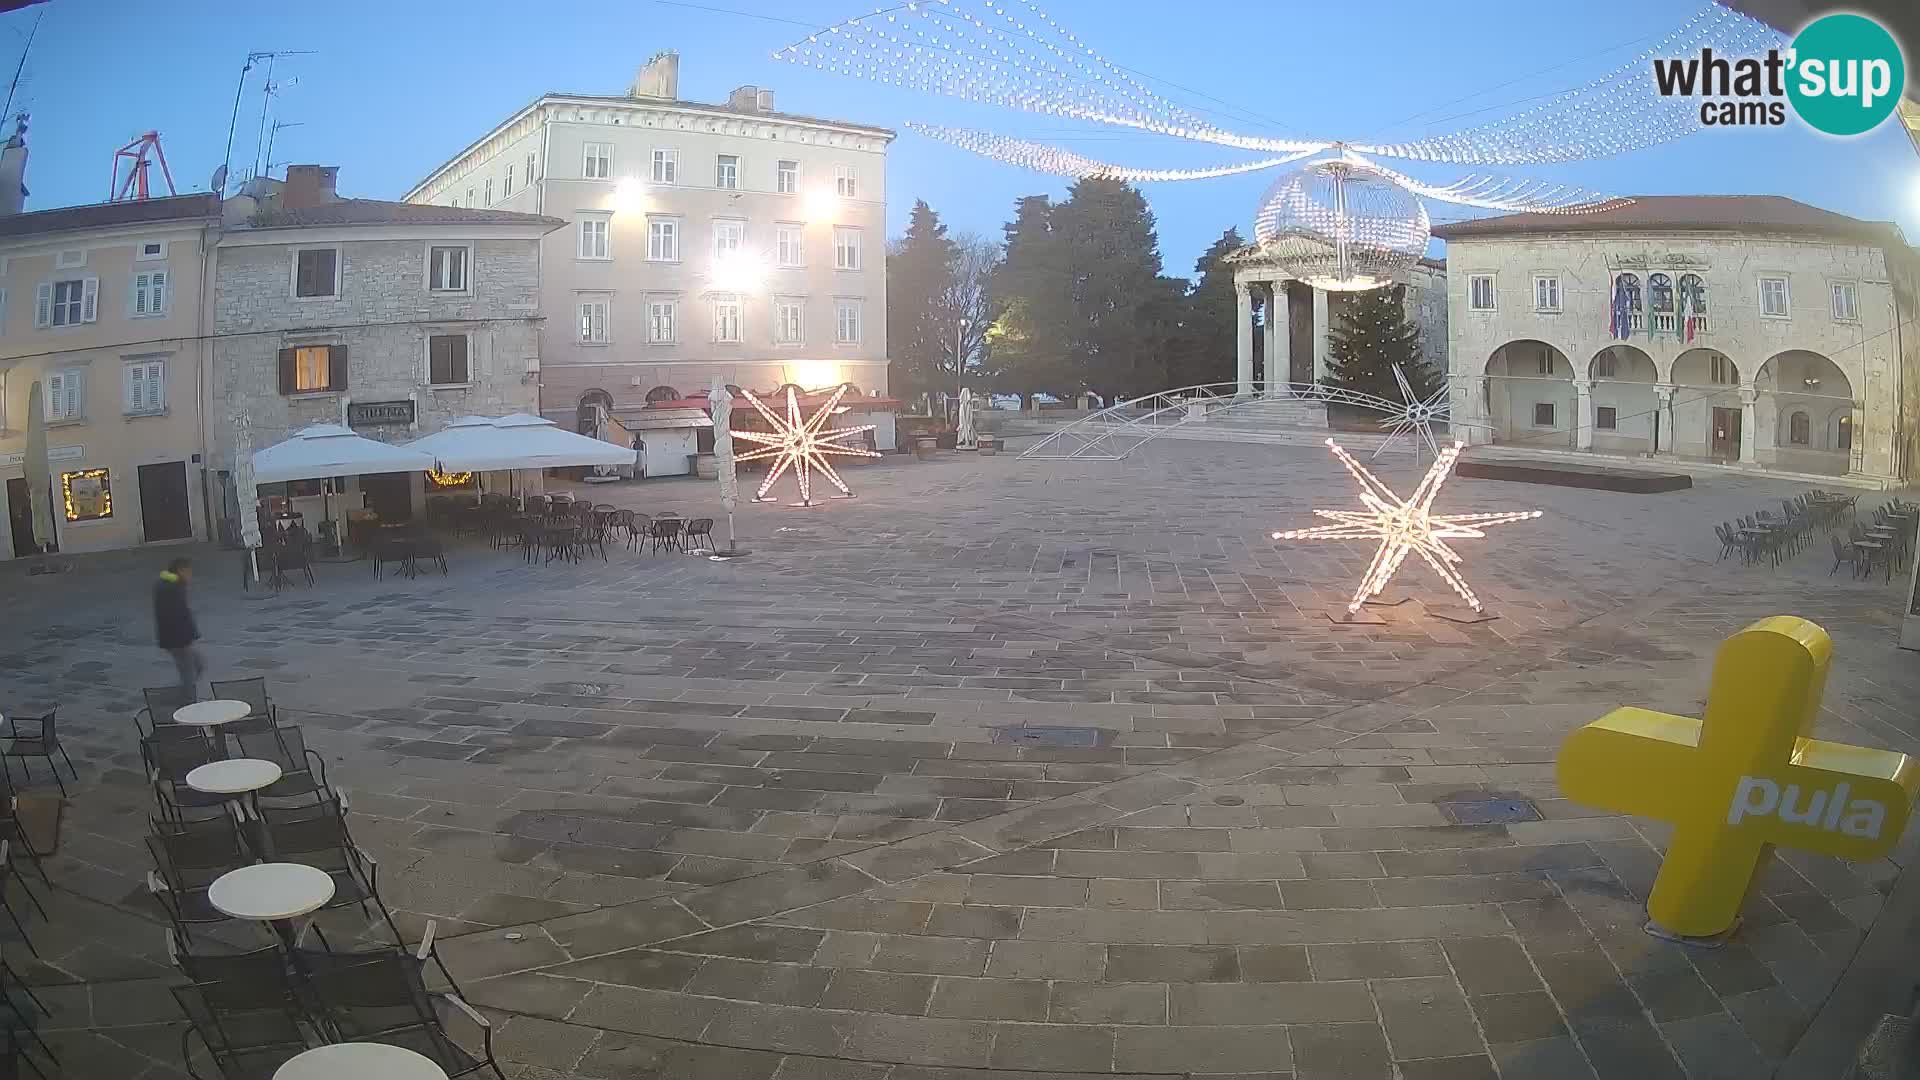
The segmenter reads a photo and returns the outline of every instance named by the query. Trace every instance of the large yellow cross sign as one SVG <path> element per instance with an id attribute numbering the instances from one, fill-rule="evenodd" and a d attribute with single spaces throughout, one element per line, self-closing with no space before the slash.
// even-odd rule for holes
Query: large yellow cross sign
<path id="1" fill-rule="evenodd" d="M 1826 679 L 1833 643 L 1823 628 L 1800 618 L 1781 616 L 1758 621 L 1725 641 L 1715 662 L 1704 718 L 1697 719 L 1629 707 L 1617 709 L 1570 735 L 1556 760 L 1559 786 L 1571 800 L 1671 823 L 1674 831 L 1648 904 L 1649 918 L 1662 931 L 1685 937 L 1710 937 L 1732 928 L 1757 871 L 1775 844 L 1858 860 L 1881 858 L 1900 840 L 1920 786 L 1920 763 L 1904 754 L 1811 739 Z"/>

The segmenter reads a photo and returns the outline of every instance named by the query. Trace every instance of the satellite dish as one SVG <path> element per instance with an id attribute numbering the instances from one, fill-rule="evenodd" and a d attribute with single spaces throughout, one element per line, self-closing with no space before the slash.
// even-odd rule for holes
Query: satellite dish
<path id="1" fill-rule="evenodd" d="M 210 180 L 209 190 L 217 194 L 223 194 L 228 174 L 228 166 L 224 164 L 215 169 Z"/>

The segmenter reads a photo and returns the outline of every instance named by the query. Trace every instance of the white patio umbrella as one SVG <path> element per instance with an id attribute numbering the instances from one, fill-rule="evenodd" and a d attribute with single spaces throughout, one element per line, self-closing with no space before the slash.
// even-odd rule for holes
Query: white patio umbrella
<path id="1" fill-rule="evenodd" d="M 432 456 L 420 451 L 364 438 L 339 424 L 316 424 L 296 432 L 286 440 L 251 454 L 255 484 L 362 474 L 426 471 L 435 467 Z"/>
<path id="2" fill-rule="evenodd" d="M 439 431 L 404 445 L 406 449 L 429 456 L 442 472 L 475 472 L 633 464 L 633 451 L 605 441 L 570 432 L 541 417 L 525 414 L 513 414 L 498 418 L 462 417 Z"/>
<path id="3" fill-rule="evenodd" d="M 716 557 L 734 558 L 749 553 L 736 546 L 733 517 L 738 501 L 738 484 L 730 424 L 733 397 L 720 376 L 715 377 L 708 394 L 709 411 L 714 433 L 714 451 L 722 504 L 727 514 L 728 544 L 726 550 L 711 552 Z"/>
<path id="4" fill-rule="evenodd" d="M 970 388 L 961 388 L 959 396 L 959 403 L 956 440 L 956 450 L 974 450 L 978 448 L 975 414 L 975 400 Z"/>

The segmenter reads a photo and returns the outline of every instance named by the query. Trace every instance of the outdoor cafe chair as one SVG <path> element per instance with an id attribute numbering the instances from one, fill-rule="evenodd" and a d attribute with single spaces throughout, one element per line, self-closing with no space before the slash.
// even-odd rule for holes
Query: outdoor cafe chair
<path id="1" fill-rule="evenodd" d="M 505 1079 L 493 1057 L 491 1024 L 456 994 L 429 994 L 414 958 L 401 949 L 391 948 L 376 952 L 340 953 L 301 949 L 295 956 L 328 1028 L 345 1040 L 378 1042 L 404 1047 L 426 1056 L 452 1079 L 488 1070 L 499 1080 Z M 480 1053 L 471 1052 L 451 1038 L 435 1005 L 442 1003 L 480 1029 Z"/>
<path id="2" fill-rule="evenodd" d="M 309 1036 L 298 1011 L 278 1002 L 234 998 L 218 984 L 191 983 L 170 988 L 189 1025 L 181 1033 L 181 1055 L 190 1076 L 205 1080 L 194 1064 L 193 1041 L 198 1040 L 223 1080 L 270 1080 L 284 1062 L 309 1049 Z"/>
<path id="3" fill-rule="evenodd" d="M 39 853 L 35 850 L 18 817 L 18 798 L 10 781 L 0 776 L 0 839 L 18 842 L 18 850 L 25 853 L 44 883 L 51 884 L 41 863 Z M 4 961 L 0 961 L 0 966 L 4 966 Z"/>
<path id="4" fill-rule="evenodd" d="M 437 536 L 429 532 L 422 531 L 412 538 L 412 557 L 416 567 L 421 559 L 428 559 L 436 563 L 444 576 L 448 576 L 449 572 L 443 541 Z"/>
<path id="5" fill-rule="evenodd" d="M 702 546 L 712 548 L 714 544 L 712 533 L 713 519 L 708 518 L 692 519 L 684 528 L 683 532 L 689 543 L 700 541 Z"/>
<path id="6" fill-rule="evenodd" d="M 60 1060 L 38 1030 L 37 1018 L 50 1017 L 51 1012 L 43 1001 L 10 964 L 0 960 L 0 1001 L 4 1003 L 11 1016 L 6 1025 L 9 1045 L 19 1048 L 21 1059 L 32 1068 L 36 1077 L 46 1076 L 33 1061 L 25 1046 L 15 1037 L 23 1030 L 57 1070 Z M 7 1075 L 0 1071 L 0 1079 Z"/>
<path id="7" fill-rule="evenodd" d="M 142 688 L 144 706 L 135 716 L 136 725 L 144 736 L 150 733 L 157 733 L 161 728 L 192 729 L 175 721 L 173 715 L 177 709 L 194 703 L 197 698 L 196 690 L 177 686 Z M 139 722 L 142 716 L 147 718 L 144 726 Z"/>
<path id="8" fill-rule="evenodd" d="M 15 879 L 11 858 L 11 842 L 0 838 L 0 907 L 34 956 L 39 955 L 26 931 L 23 923 L 14 909 L 8 895 L 8 887 Z M 43 920 L 48 918 L 46 910 L 32 888 L 23 877 L 18 881 L 21 889 L 39 912 Z"/>
<path id="9" fill-rule="evenodd" d="M 683 525 L 682 521 L 676 517 L 662 517 L 654 519 L 651 523 L 649 533 L 652 553 L 658 553 L 663 546 L 670 550 L 680 548 L 680 535 Z"/>
<path id="10" fill-rule="evenodd" d="M 45 758 L 64 799 L 67 794 L 54 757 L 57 753 L 77 782 L 79 776 L 56 734 L 56 709 L 38 717 L 8 716 L 4 739 L 0 741 L 0 771 L 11 781 L 10 767 L 5 766 L 6 759 L 19 758 L 29 781 L 33 776 L 27 760 L 34 758 Z"/>
<path id="11" fill-rule="evenodd" d="M 270 761 L 279 766 L 283 774 L 277 781 L 255 793 L 260 799 L 282 799 L 314 796 L 317 801 L 325 802 L 329 790 L 323 760 L 316 752 L 305 746 L 303 733 L 296 725 L 263 732 L 241 734 L 238 738 L 239 757 Z"/>
<path id="12" fill-rule="evenodd" d="M 646 514 L 629 511 L 626 522 L 627 534 L 627 546 L 630 551 L 635 550 L 639 544 L 650 536 L 652 518 Z"/>
<path id="13" fill-rule="evenodd" d="M 222 734 L 232 734 L 270 730 L 279 723 L 277 709 L 271 700 L 264 676 L 243 679 L 209 682 L 214 699 L 243 701 L 249 705 L 250 710 L 247 716 L 238 721 L 220 726 Z"/>
<path id="14" fill-rule="evenodd" d="M 391 915 L 377 893 L 377 861 L 357 846 L 348 832 L 343 815 L 337 812 L 316 814 L 302 818 L 273 820 L 255 819 L 265 844 L 263 851 L 271 851 L 274 861 L 305 864 L 328 874 L 334 881 L 334 895 L 320 910 L 331 910 L 347 906 L 359 906 L 364 917 L 373 917 L 366 901 L 372 900 L 392 929 L 398 934 Z"/>
<path id="15" fill-rule="evenodd" d="M 1891 564 L 1886 552 L 1886 545 L 1880 541 L 1870 538 L 1864 529 L 1856 523 L 1850 528 L 1849 533 L 1852 546 L 1856 553 L 1855 563 L 1857 575 L 1863 579 L 1870 576 L 1874 563 L 1879 562 L 1887 564 L 1886 577 L 1890 582 L 1891 572 Z"/>

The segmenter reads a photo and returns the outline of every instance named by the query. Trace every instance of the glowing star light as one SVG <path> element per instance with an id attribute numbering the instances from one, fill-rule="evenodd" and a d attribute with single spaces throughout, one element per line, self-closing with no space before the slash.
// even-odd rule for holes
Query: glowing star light
<path id="1" fill-rule="evenodd" d="M 1444 542 L 1449 539 L 1484 537 L 1486 527 L 1542 517 L 1543 511 L 1435 515 L 1430 507 L 1466 444 L 1457 442 L 1441 451 L 1411 496 L 1403 500 L 1329 437 L 1327 444 L 1360 485 L 1363 511 L 1314 510 L 1316 515 L 1333 520 L 1335 524 L 1271 534 L 1273 539 L 1353 540 L 1377 538 L 1381 543 L 1347 610 L 1357 613 L 1366 600 L 1381 593 L 1409 552 L 1419 554 L 1475 612 L 1483 611 L 1481 603 L 1455 569 L 1463 559 Z"/>
<path id="2" fill-rule="evenodd" d="M 785 387 L 786 415 L 783 419 L 750 391 L 741 391 L 747 399 L 772 426 L 773 432 L 734 430 L 732 436 L 761 445 L 760 449 L 737 455 L 736 461 L 744 462 L 773 457 L 776 461 L 756 493 L 756 501 L 774 501 L 766 494 L 790 468 L 797 474 L 801 507 L 814 505 L 811 496 L 811 472 L 817 470 L 839 490 L 841 497 L 851 497 L 852 493 L 826 459 L 830 455 L 874 458 L 882 455 L 861 447 L 844 445 L 842 441 L 875 429 L 873 424 L 828 430 L 825 425 L 840 409 L 839 402 L 848 390 L 844 384 L 836 389 L 812 416 L 802 420 L 794 386 Z"/>

